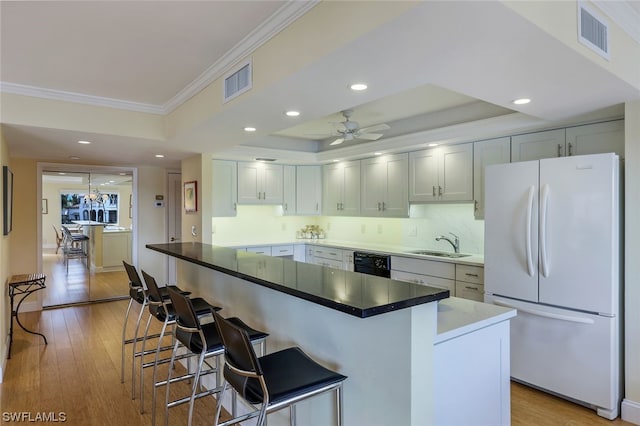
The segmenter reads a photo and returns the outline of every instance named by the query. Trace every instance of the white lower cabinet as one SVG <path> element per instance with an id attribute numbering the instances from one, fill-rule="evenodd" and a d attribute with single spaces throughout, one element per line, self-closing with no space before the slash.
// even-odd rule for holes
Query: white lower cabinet
<path id="1" fill-rule="evenodd" d="M 323 266 L 336 269 L 344 269 L 343 260 L 343 250 L 339 249 L 321 246 L 311 246 L 313 253 L 313 259 L 312 263 Z"/>
<path id="2" fill-rule="evenodd" d="M 450 291 L 450 296 L 455 296 L 455 265 L 451 263 L 397 256 L 391 256 L 391 278 L 397 280 L 446 289 Z"/>
<path id="3" fill-rule="evenodd" d="M 484 300 L 484 268 L 482 267 L 458 264 L 456 266 L 456 278 L 455 285 L 457 297 L 483 302 Z"/>
<path id="4" fill-rule="evenodd" d="M 272 255 L 270 246 L 253 246 L 251 247 L 246 247 L 246 251 L 249 252 L 270 256 Z"/>

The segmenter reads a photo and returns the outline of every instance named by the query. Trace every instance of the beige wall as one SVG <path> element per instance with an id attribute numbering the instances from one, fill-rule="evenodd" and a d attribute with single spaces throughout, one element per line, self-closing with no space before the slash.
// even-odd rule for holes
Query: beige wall
<path id="1" fill-rule="evenodd" d="M 37 225 L 37 218 L 41 210 L 41 204 L 37 196 L 37 165 L 35 160 L 13 158 L 11 162 L 14 179 L 13 230 L 11 234 L 10 259 L 12 274 L 38 273 L 37 244 L 38 238 Z"/>
<path id="2" fill-rule="evenodd" d="M 625 256 L 625 384 L 625 402 L 623 402 L 623 417 L 640 425 L 640 262 L 640 223 L 638 219 L 640 210 L 640 100 L 625 105 Z M 631 404 L 635 409 L 630 409 Z"/>
<path id="3" fill-rule="evenodd" d="M 9 257 L 10 251 L 9 249 L 12 235 L 5 236 L 0 233 L 0 282 L 2 285 L 2 297 L 0 300 L 0 383 L 6 366 L 6 352 L 8 348 L 7 344 L 9 323 L 10 319 L 10 310 L 7 286 L 5 284 L 11 274 Z M 2 129 L 0 127 L 0 165 L 5 166 L 11 166 L 9 157 L 7 144 L 2 133 Z M 0 195 L 0 212 L 3 212 L 4 204 L 3 197 Z M 0 228 L 3 226 L 0 223 Z"/>
<path id="4" fill-rule="evenodd" d="M 137 171 L 137 181 L 134 188 L 134 199 L 138 202 L 133 205 L 137 215 L 134 221 L 134 239 L 134 252 L 133 256 L 135 260 L 137 255 L 137 266 L 155 277 L 160 284 L 167 281 L 167 263 L 166 256 L 150 250 L 145 247 L 146 244 L 167 242 L 167 232 L 166 207 L 155 207 L 155 195 L 162 195 L 167 200 L 167 172 L 164 168 L 150 167 L 139 167 Z"/>
<path id="5" fill-rule="evenodd" d="M 182 242 L 203 242 L 204 231 L 205 226 L 209 231 L 205 239 L 210 241 L 210 231 L 211 227 L 210 222 L 207 226 L 203 222 L 203 217 L 211 217 L 211 207 L 206 206 L 212 201 L 210 197 L 211 185 L 209 182 L 204 182 L 202 176 L 207 173 L 211 175 L 211 166 L 208 166 L 208 173 L 203 162 L 204 154 L 200 154 L 188 158 L 182 161 L 182 182 L 197 181 L 197 212 L 193 213 L 185 213 L 182 207 Z M 192 236 L 192 226 L 196 227 L 196 236 Z M 203 209 L 207 210 L 207 216 L 203 216 Z M 181 205 L 184 205 L 184 199 L 181 200 Z M 211 164 L 211 159 L 207 161 Z M 203 194 L 208 194 L 204 197 L 203 198 Z"/>

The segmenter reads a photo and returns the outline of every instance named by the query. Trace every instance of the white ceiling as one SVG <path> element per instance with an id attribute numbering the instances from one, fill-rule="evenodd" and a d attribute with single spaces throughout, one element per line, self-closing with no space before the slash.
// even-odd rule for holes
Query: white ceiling
<path id="1" fill-rule="evenodd" d="M 469 121 L 497 118 L 505 131 L 524 130 L 609 107 L 640 96 L 640 91 L 573 51 L 498 2 L 421 2 L 407 13 L 331 51 L 308 67 L 226 109 L 187 133 L 164 140 L 119 137 L 111 134 L 88 134 L 70 130 L 38 128 L 25 125 L 2 125 L 12 156 L 69 162 L 69 155 L 76 155 L 85 163 L 130 166 L 150 164 L 178 167 L 180 160 L 198 152 L 232 153 L 237 145 L 244 146 L 244 152 L 257 152 L 260 147 L 307 151 L 321 150 L 326 143 L 310 141 L 309 134 L 331 135 L 343 109 L 354 109 L 354 118 L 362 127 L 386 122 L 392 127 L 378 144 L 408 129 L 416 131 L 450 127 L 463 119 Z M 257 1 L 27 2 L 1 2 L 1 57 L 0 78 L 3 92 L 29 91 L 50 97 L 85 96 L 133 109 L 166 113 L 198 91 L 207 79 L 228 69 L 239 49 L 250 52 L 316 4 L 312 2 Z M 371 87 L 364 93 L 355 94 L 344 89 L 353 76 L 363 76 Z M 509 102 L 524 94 L 535 99 L 529 106 L 515 108 Z M 282 116 L 283 111 L 292 106 L 303 112 L 297 120 Z M 260 131 L 246 136 L 240 129 L 250 120 Z M 78 139 L 92 139 L 92 146 L 77 146 Z M 165 155 L 164 160 L 152 157 L 158 151 Z M 213 146 L 211 135 L 218 136 Z M 368 2 L 357 3 L 364 9 Z M 328 21 L 327 28 L 336 31 Z"/>

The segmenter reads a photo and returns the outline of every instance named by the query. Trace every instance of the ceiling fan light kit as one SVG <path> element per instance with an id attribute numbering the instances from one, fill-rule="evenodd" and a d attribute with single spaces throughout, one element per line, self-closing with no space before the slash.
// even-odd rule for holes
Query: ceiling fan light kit
<path id="1" fill-rule="evenodd" d="M 354 110 L 345 110 L 341 112 L 345 120 L 340 123 L 344 128 L 344 130 L 340 129 L 337 130 L 339 137 L 329 144 L 333 146 L 341 144 L 345 141 L 349 141 L 357 139 L 375 141 L 384 135 L 380 133 L 372 133 L 375 132 L 390 129 L 390 126 L 384 123 L 368 127 L 361 128 L 358 122 L 350 120 Z"/>

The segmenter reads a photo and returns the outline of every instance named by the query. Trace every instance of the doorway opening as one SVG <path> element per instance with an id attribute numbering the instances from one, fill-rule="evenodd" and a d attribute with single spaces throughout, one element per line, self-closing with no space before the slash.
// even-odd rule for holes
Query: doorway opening
<path id="1" fill-rule="evenodd" d="M 77 166 L 45 164 L 41 166 L 42 213 L 41 218 L 41 254 L 42 270 L 47 276 L 47 287 L 43 294 L 43 308 L 47 308 L 124 298 L 128 297 L 128 280 L 122 264 L 123 260 L 133 263 L 133 188 L 134 170 L 130 169 L 85 166 L 83 170 Z M 80 254 L 70 248 L 80 248 Z M 73 237 L 65 239 L 64 233 Z"/>

